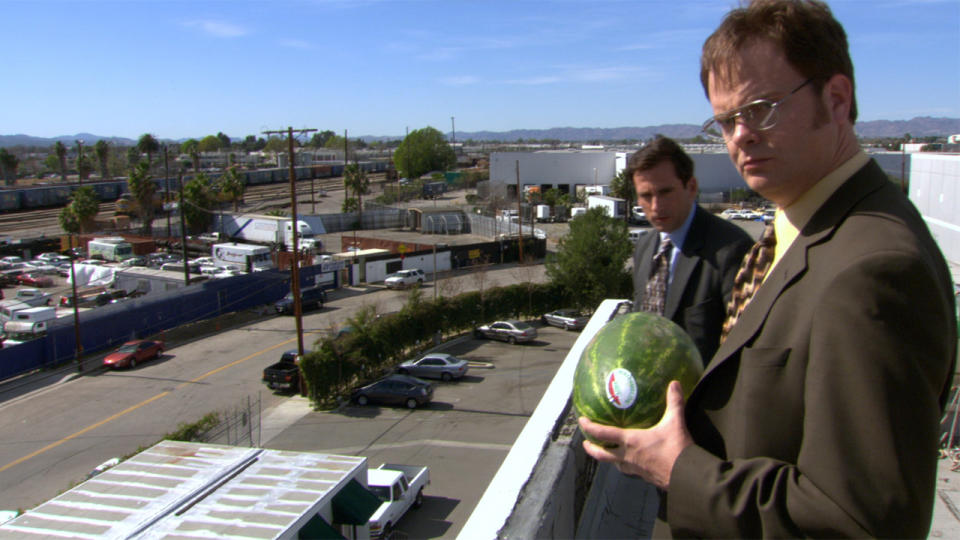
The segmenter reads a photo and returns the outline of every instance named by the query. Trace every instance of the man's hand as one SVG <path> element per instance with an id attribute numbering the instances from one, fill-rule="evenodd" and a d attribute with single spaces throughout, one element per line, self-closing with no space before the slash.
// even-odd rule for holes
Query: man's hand
<path id="1" fill-rule="evenodd" d="M 671 471 L 676 460 L 683 450 L 694 443 L 686 427 L 683 413 L 684 409 L 684 400 L 681 384 L 677 381 L 672 381 L 667 390 L 665 413 L 659 423 L 648 429 L 624 429 L 595 423 L 584 417 L 579 418 L 580 428 L 598 440 L 616 444 L 617 448 L 605 448 L 585 440 L 583 444 L 586 453 L 599 461 L 614 463 L 623 474 L 637 475 L 665 491 L 669 488 Z"/>

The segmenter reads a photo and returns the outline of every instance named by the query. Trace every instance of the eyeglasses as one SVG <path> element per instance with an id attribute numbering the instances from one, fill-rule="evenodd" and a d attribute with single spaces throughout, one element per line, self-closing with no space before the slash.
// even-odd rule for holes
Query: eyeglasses
<path id="1" fill-rule="evenodd" d="M 708 119 L 702 126 L 702 131 L 707 135 L 718 138 L 717 127 L 722 133 L 723 138 L 728 139 L 733 136 L 738 118 L 749 128 L 756 131 L 763 131 L 771 129 L 778 123 L 778 108 L 791 96 L 813 81 L 815 79 L 811 78 L 805 81 L 778 101 L 763 99 L 757 100 Z"/>

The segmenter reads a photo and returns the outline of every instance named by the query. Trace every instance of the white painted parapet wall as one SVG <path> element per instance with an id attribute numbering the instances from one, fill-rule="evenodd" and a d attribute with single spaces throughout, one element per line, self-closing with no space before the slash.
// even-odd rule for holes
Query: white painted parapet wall
<path id="1" fill-rule="evenodd" d="M 482 540 L 502 537 L 501 531 L 511 517 L 527 483 L 532 477 L 555 433 L 563 422 L 572 393 L 574 373 L 582 351 L 601 327 L 617 313 L 624 300 L 604 300 L 570 350 L 540 402 L 516 440 L 504 461 L 458 536 L 461 540 Z M 558 494 L 546 493 L 547 497 Z M 534 519 L 538 516 L 526 516 Z"/>

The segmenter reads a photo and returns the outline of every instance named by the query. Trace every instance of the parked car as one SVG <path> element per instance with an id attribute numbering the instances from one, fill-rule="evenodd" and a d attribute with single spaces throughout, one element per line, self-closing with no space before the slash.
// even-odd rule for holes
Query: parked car
<path id="1" fill-rule="evenodd" d="M 460 378 L 468 372 L 468 362 L 446 353 L 432 353 L 415 360 L 409 360 L 402 363 L 397 367 L 397 372 L 404 375 L 408 374 L 415 377 L 432 378 L 437 378 L 445 381 Z"/>
<path id="2" fill-rule="evenodd" d="M 18 256 L 5 256 L 0 259 L 0 268 L 6 268 L 15 263 L 20 263 L 24 262 L 23 258 Z"/>
<path id="3" fill-rule="evenodd" d="M 305 310 L 310 308 L 321 309 L 326 301 L 326 291 L 320 287 L 309 287 L 300 290 L 301 308 Z M 276 302 L 274 306 L 278 314 L 294 313 L 294 296 L 292 290 L 283 298 Z"/>
<path id="4" fill-rule="evenodd" d="M 586 325 L 589 320 L 589 316 L 581 313 L 574 309 L 560 309 L 544 314 L 542 318 L 545 323 L 554 326 L 568 330 L 582 330 Z"/>
<path id="5" fill-rule="evenodd" d="M 521 321 L 512 320 L 510 321 L 497 321 L 488 325 L 484 325 L 477 328 L 474 332 L 475 337 L 483 337 L 505 341 L 512 344 L 531 341 L 537 337 L 537 331 L 533 326 Z"/>
<path id="6" fill-rule="evenodd" d="M 133 368 L 139 363 L 153 358 L 159 358 L 162 354 L 164 349 L 164 345 L 163 341 L 143 340 L 128 341 L 122 345 L 114 352 L 108 355 L 104 359 L 104 365 L 110 368 L 118 368 L 122 367 Z"/>
<path id="7" fill-rule="evenodd" d="M 392 289 L 399 289 L 411 286 L 421 286 L 425 279 L 425 273 L 420 269 L 401 270 L 388 276 L 384 282 L 386 287 Z"/>
<path id="8" fill-rule="evenodd" d="M 351 400 L 362 406 L 372 402 L 403 405 L 412 409 L 430 402 L 433 396 L 433 388 L 432 384 L 417 378 L 406 375 L 393 374 L 383 378 L 363 387 L 354 390 L 351 395 Z"/>
<path id="9" fill-rule="evenodd" d="M 17 276 L 17 281 L 22 285 L 28 285 L 34 287 L 51 287 L 54 283 L 52 278 L 37 272 L 27 272 L 29 273 L 24 273 Z"/>
<path id="10" fill-rule="evenodd" d="M 68 256 L 53 252 L 45 252 L 47 253 L 42 253 L 33 258 L 36 260 L 51 264 L 56 263 L 62 261 L 70 261 Z"/>

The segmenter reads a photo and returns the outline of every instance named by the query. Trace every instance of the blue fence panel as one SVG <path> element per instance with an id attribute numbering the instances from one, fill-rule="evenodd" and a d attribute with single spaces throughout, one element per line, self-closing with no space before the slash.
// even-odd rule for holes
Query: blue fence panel
<path id="1" fill-rule="evenodd" d="M 145 338 L 178 326 L 273 302 L 284 296 L 289 291 L 290 277 L 288 272 L 270 270 L 218 280 L 211 280 L 187 287 L 105 306 L 79 314 L 80 340 L 85 354 L 110 348 L 131 339 Z M 72 360 L 75 356 L 76 336 L 72 318 L 68 317 L 52 327 L 44 338 L 0 350 L 0 380 L 23 372 Z M 319 272 L 320 266 L 302 269 L 308 279 Z"/>

